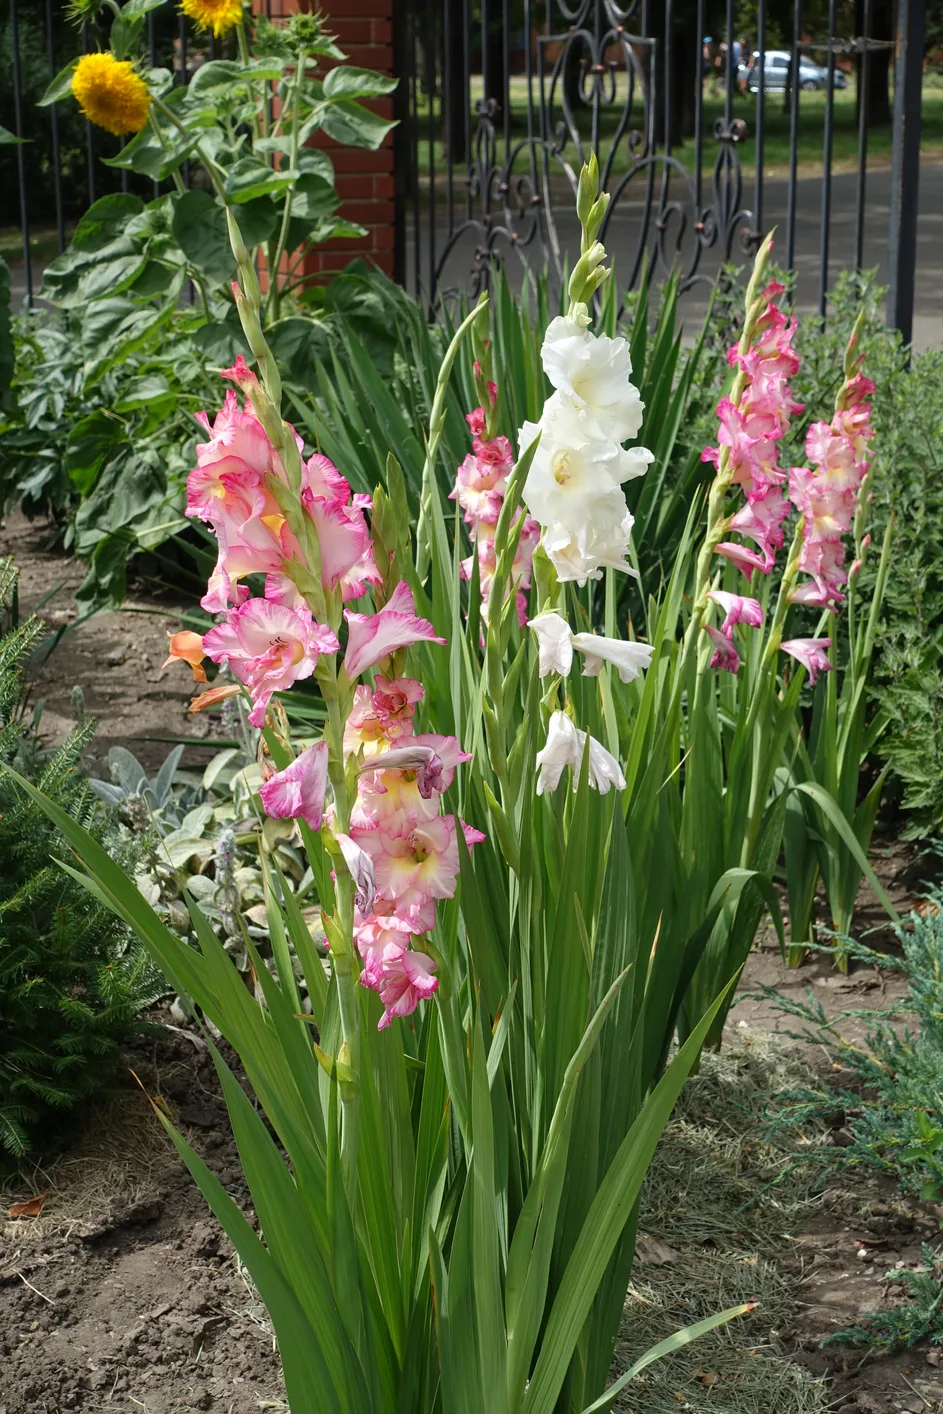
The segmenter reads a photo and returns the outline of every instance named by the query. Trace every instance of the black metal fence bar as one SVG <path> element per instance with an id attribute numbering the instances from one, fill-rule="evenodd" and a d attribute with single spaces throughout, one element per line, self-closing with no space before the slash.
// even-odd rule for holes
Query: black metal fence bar
<path id="1" fill-rule="evenodd" d="M 787 80 L 789 87 L 790 111 L 790 146 L 786 230 L 786 266 L 793 269 L 795 255 L 795 245 L 797 190 L 799 99 L 801 88 L 799 80 L 800 46 L 802 27 L 802 0 L 794 0 L 793 17 L 793 40 Z M 760 80 L 765 86 L 766 76 L 765 70 Z"/>
<path id="2" fill-rule="evenodd" d="M 925 29 L 924 0 L 899 0 L 898 19 L 898 43 L 894 103 L 894 142 L 892 151 L 891 204 L 889 251 L 890 282 L 888 292 L 887 323 L 901 331 L 905 343 L 909 343 L 912 335 L 915 288 L 923 52 Z"/>
<path id="3" fill-rule="evenodd" d="M 755 170 L 753 216 L 753 226 L 758 236 L 763 229 L 766 94 L 765 71 L 767 44 L 767 7 L 765 0 L 761 0 L 758 10 L 757 35 L 757 54 L 755 68 L 759 76 L 756 99 Z"/>
<path id="4" fill-rule="evenodd" d="M 856 93 L 858 108 L 858 156 L 855 200 L 856 204 L 855 219 L 855 269 L 860 272 L 863 267 L 863 258 L 867 180 L 868 120 L 870 62 L 871 0 L 863 0 L 861 46 Z"/>
<path id="5" fill-rule="evenodd" d="M 63 200 L 60 136 L 57 106 L 53 104 L 49 109 L 50 119 L 54 181 L 54 193 L 58 250 L 61 255 L 65 248 L 65 230 Z M 46 0 L 45 9 L 50 80 L 56 76 L 58 69 L 56 64 L 52 4 L 52 0 Z M 15 52 L 17 46 L 14 41 L 13 47 Z"/>
<path id="6" fill-rule="evenodd" d="M 29 212 L 26 185 L 22 99 L 22 80 L 19 50 L 19 40 L 17 0 L 10 0 L 11 33 L 13 56 L 13 73 L 15 133 L 18 140 L 17 151 L 17 162 L 21 228 L 25 264 L 27 305 L 31 305 L 33 296 L 32 283 Z"/>
<path id="7" fill-rule="evenodd" d="M 829 244 L 831 229 L 831 215 L 835 66 L 835 47 L 837 36 L 837 0 L 829 0 L 828 17 L 828 40 L 826 98 L 824 126 L 822 200 L 821 206 L 820 241 L 819 313 L 824 320 L 827 310 L 827 296 L 829 285 Z"/>

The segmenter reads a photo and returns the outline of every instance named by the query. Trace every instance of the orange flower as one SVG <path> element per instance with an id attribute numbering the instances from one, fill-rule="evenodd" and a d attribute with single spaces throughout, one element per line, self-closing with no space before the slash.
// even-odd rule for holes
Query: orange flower
<path id="1" fill-rule="evenodd" d="M 240 684 L 229 684 L 224 686 L 213 687 L 192 699 L 188 712 L 193 713 L 201 711 L 242 693 L 243 689 Z"/>
<path id="2" fill-rule="evenodd" d="M 169 656 L 162 666 L 162 672 L 176 660 L 187 662 L 192 668 L 195 682 L 207 682 L 207 676 L 201 665 L 204 658 L 203 641 L 201 635 L 188 631 L 184 631 L 169 635 Z"/>

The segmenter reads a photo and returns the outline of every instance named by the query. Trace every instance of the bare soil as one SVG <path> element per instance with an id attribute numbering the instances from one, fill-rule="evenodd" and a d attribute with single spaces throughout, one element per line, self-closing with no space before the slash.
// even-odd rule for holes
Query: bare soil
<path id="1" fill-rule="evenodd" d="M 21 617 L 37 609 L 49 627 L 49 638 L 37 653 L 31 668 L 35 700 L 43 701 L 41 732 L 48 745 L 59 745 L 75 723 L 72 689 L 78 685 L 84 694 L 86 713 L 100 723 L 88 755 L 88 764 L 98 768 L 112 745 L 126 745 L 148 770 L 156 769 L 172 747 L 170 739 L 191 739 L 195 744 L 213 732 L 213 723 L 205 717 L 187 714 L 193 691 L 190 670 L 178 662 L 163 672 L 161 666 L 167 657 L 167 636 L 183 627 L 183 617 L 192 604 L 182 595 L 133 593 L 121 610 L 97 614 L 83 621 L 83 612 L 73 597 L 85 574 L 80 564 L 50 548 L 53 528 L 43 520 L 28 521 L 18 510 L 0 521 L 0 555 L 13 557 L 19 569 L 19 604 Z M 202 763 L 206 756 L 188 752 L 190 765 Z"/>
<path id="2" fill-rule="evenodd" d="M 172 1027 L 161 1011 L 156 1030 L 128 1053 L 125 1089 L 90 1115 L 78 1139 L 45 1165 L 21 1174 L 3 1191 L 0 1212 L 0 1414 L 188 1414 L 192 1411 L 238 1414 L 283 1408 L 278 1361 L 265 1311 L 131 1074 L 151 1096 L 159 1096 L 235 1200 L 252 1214 L 211 1059 L 197 1039 Z M 888 1274 L 897 1263 L 918 1264 L 921 1242 L 939 1235 L 938 1212 L 930 1205 L 909 1204 L 877 1180 L 855 1180 L 853 1190 L 829 1192 L 819 1211 L 779 1237 L 778 1277 L 800 1291 L 778 1331 L 764 1330 L 761 1312 L 753 1318 L 758 1348 L 774 1342 L 789 1358 L 827 1380 L 828 1407 L 848 1414 L 943 1413 L 943 1373 L 927 1347 L 889 1356 L 820 1346 L 822 1339 L 900 1296 Z M 153 737 L 191 737 L 196 750 L 210 725 L 185 714 L 192 689 L 181 666 L 161 676 L 166 633 L 179 627 L 185 603 L 137 596 L 121 613 L 106 613 L 77 626 L 73 595 L 82 575 L 73 562 L 43 548 L 44 528 L 12 516 L 0 531 L 0 553 L 14 553 L 21 569 L 21 608 L 39 605 L 52 630 L 67 629 L 46 659 L 34 665 L 36 692 L 44 698 L 43 731 L 50 743 L 62 739 L 72 722 L 71 688 L 81 684 L 89 712 L 102 720 L 94 753 L 99 762 L 113 743 L 127 744 L 152 768 L 170 748 Z M 757 989 L 774 985 L 788 995 L 810 987 L 832 1017 L 850 1006 L 883 1009 L 906 985 L 897 973 L 862 967 L 843 977 L 820 955 L 787 973 L 769 939 L 763 939 L 749 961 L 730 1022 L 732 1043 L 795 1029 Z M 874 850 L 874 866 L 899 909 L 906 911 L 920 891 L 921 872 L 907 848 L 884 839 Z M 884 926 L 878 902 L 864 889 L 856 929 Z M 47 1194 L 36 1217 L 4 1217 L 9 1205 Z M 740 1414 L 720 1386 L 708 1389 L 711 1410 Z M 782 1035 L 782 1043 L 827 1066 L 831 1058 Z M 886 927 L 870 940 L 893 945 Z M 677 1407 L 698 1408 L 680 1391 Z M 694 1381 L 705 1382 L 692 1355 Z"/>

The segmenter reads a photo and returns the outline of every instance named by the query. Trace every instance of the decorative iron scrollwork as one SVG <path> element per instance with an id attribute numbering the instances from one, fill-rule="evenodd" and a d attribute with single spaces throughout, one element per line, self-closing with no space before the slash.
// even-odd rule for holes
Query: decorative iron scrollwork
<path id="1" fill-rule="evenodd" d="M 591 150 L 598 158 L 602 185 L 612 196 L 600 238 L 619 246 L 617 258 L 619 280 L 628 290 L 638 281 L 646 256 L 665 272 L 677 270 L 683 289 L 710 278 L 699 271 L 704 253 L 714 247 L 726 261 L 737 244 L 746 253 L 757 243 L 751 213 L 743 204 L 743 186 L 737 146 L 748 135 L 744 120 L 731 118 L 730 78 L 726 114 L 713 125 L 717 147 L 708 200 L 703 200 L 700 159 L 694 172 L 674 153 L 658 123 L 663 53 L 656 38 L 631 32 L 628 25 L 638 19 L 639 0 L 620 5 L 613 0 L 548 0 L 542 5 L 526 4 L 526 135 L 512 136 L 496 98 L 486 95 L 477 102 L 475 131 L 465 178 L 465 214 L 448 231 L 434 263 L 436 301 L 443 296 L 443 278 L 461 246 L 473 242 L 471 290 L 475 295 L 488 278 L 491 259 L 516 255 L 527 264 L 545 263 L 559 281 L 565 268 L 579 169 Z M 538 9 L 543 22 L 533 44 L 530 22 Z M 703 150 L 703 131 L 693 134 L 698 152 Z M 704 82 L 697 53 L 697 83 Z M 472 51 L 466 34 L 465 55 Z"/>

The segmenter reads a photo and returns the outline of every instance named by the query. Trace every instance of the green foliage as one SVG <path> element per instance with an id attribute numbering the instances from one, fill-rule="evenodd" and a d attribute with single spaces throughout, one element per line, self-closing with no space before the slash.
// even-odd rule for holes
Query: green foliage
<path id="1" fill-rule="evenodd" d="M 903 956 L 876 952 L 846 937 L 835 940 L 856 960 L 907 972 L 908 992 L 900 1003 L 880 1014 L 862 1046 L 843 1036 L 842 1018 L 829 1022 L 820 1003 L 810 994 L 806 1002 L 793 1001 L 769 991 L 778 1008 L 806 1023 L 801 1036 L 827 1046 L 851 1077 L 846 1086 L 832 1091 L 810 1091 L 786 1096 L 787 1105 L 775 1115 L 776 1127 L 813 1112 L 827 1115 L 843 1110 L 851 1144 L 816 1152 L 816 1161 L 845 1170 L 864 1167 L 892 1176 L 905 1193 L 931 1202 L 943 1199 L 943 925 L 943 893 L 932 892 L 923 906 L 895 928 Z M 916 1018 L 917 1030 L 901 1029 L 892 1023 L 898 1018 Z"/>
<path id="2" fill-rule="evenodd" d="M 5 770 L 0 770 L 0 984 L 0 1158 L 15 1159 L 56 1139 L 66 1116 L 113 1081 L 120 1045 L 138 1028 L 140 1011 L 165 989 L 144 949 L 112 914 L 61 870 L 56 861 L 69 853 L 61 836 Z M 44 633 L 41 621 L 31 619 L 12 628 L 0 641 L 0 764 L 28 771 L 43 791 L 108 843 L 127 869 L 133 862 L 132 852 L 119 843 L 79 770 L 80 756 L 91 734 L 92 726 L 78 727 L 60 749 L 44 760 L 38 755 L 26 718 L 23 667 Z M 0 567 L 0 597 L 7 603 L 15 580 L 11 564 Z"/>

